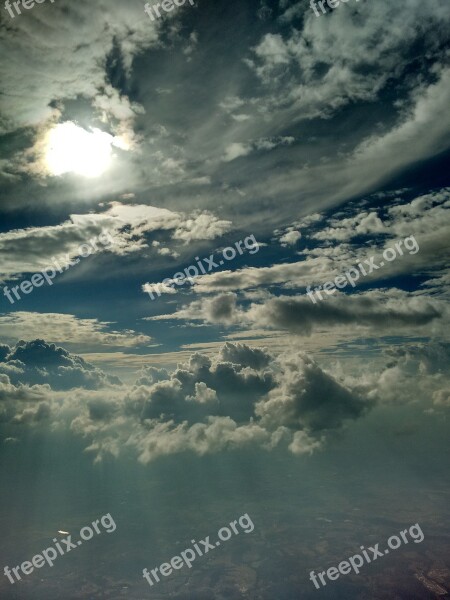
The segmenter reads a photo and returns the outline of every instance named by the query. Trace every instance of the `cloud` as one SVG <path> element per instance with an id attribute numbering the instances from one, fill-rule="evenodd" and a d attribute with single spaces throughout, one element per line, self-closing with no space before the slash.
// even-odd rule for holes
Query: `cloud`
<path id="1" fill-rule="evenodd" d="M 393 358 L 396 366 L 400 366 L 405 372 L 414 373 L 419 373 L 424 376 L 429 375 L 447 375 L 450 371 L 450 343 L 441 341 L 434 341 L 427 344 L 410 344 L 406 347 L 394 348 L 390 349 L 387 353 L 388 356 Z"/>
<path id="2" fill-rule="evenodd" d="M 195 385 L 195 392 L 194 396 L 188 396 L 187 400 L 198 403 L 203 405 L 207 404 L 210 405 L 214 403 L 218 402 L 217 394 L 216 391 L 210 388 L 203 382 L 196 382 Z"/>
<path id="3" fill-rule="evenodd" d="M 201 293 L 210 293 L 223 291 L 242 290 L 285 283 L 289 282 L 298 286 L 305 286 L 313 281 L 332 278 L 333 268 L 333 261 L 327 257 L 313 258 L 290 263 L 280 263 L 269 266 L 257 267 L 247 267 L 233 271 L 227 270 L 200 276 L 194 281 L 194 291 Z"/>
<path id="4" fill-rule="evenodd" d="M 414 44 L 419 39 L 427 45 L 428 56 L 438 63 L 440 56 L 440 50 L 446 35 L 446 27 L 442 28 L 442 23 L 446 18 L 446 10 L 438 0 L 433 0 L 426 5 L 419 0 L 408 0 L 406 9 L 387 0 L 381 0 L 377 3 L 367 4 L 362 7 L 348 5 L 333 13 L 332 17 L 317 18 L 309 7 L 303 8 L 304 17 L 302 30 L 291 26 L 286 34 L 267 33 L 253 49 L 253 56 L 245 61 L 272 93 L 269 101 L 265 100 L 274 112 L 284 109 L 297 119 L 331 116 L 337 110 L 350 103 L 359 100 L 374 100 L 386 84 L 388 78 L 400 74 L 415 53 Z M 377 39 L 377 45 L 373 46 L 373 39 Z M 418 21 L 423 25 L 417 28 Z"/>
<path id="5" fill-rule="evenodd" d="M 243 447 L 251 445 L 270 443 L 270 436 L 267 431 L 253 423 L 239 426 L 231 419 L 227 417 L 209 417 L 206 423 L 197 423 L 189 428 L 186 422 L 175 426 L 173 422 L 155 423 L 145 434 L 141 432 L 131 438 L 129 444 L 134 446 L 138 453 L 138 460 L 144 464 L 147 464 L 162 456 L 187 452 L 195 453 L 200 456 Z M 93 443 L 87 450 L 101 456 L 103 451 L 108 448 L 99 443 Z"/>
<path id="6" fill-rule="evenodd" d="M 222 236 L 230 230 L 232 224 L 230 221 L 220 220 L 209 212 L 203 212 L 185 220 L 178 226 L 173 235 L 173 239 L 183 240 L 187 244 L 195 240 L 212 240 Z"/>
<path id="7" fill-rule="evenodd" d="M 107 218 L 96 218 L 91 215 L 85 215 L 85 219 L 80 215 L 72 215 L 68 220 L 59 225 L 14 229 L 0 235 L 0 255 L 2 262 L 0 277 L 6 278 L 16 274 L 37 272 L 52 266 L 53 259 L 59 259 L 62 267 L 67 264 L 67 260 L 63 260 L 66 254 L 71 258 L 79 257 L 82 251 L 81 246 L 88 243 L 92 246 L 92 241 L 96 242 L 97 249 L 91 246 L 91 253 L 94 254 L 111 251 L 117 241 L 110 236 L 117 232 L 114 221 Z M 98 236 L 107 241 L 103 243 L 99 242 Z M 109 234 L 108 238 L 102 237 L 104 232 Z"/>
<path id="8" fill-rule="evenodd" d="M 342 241 L 346 241 L 361 235 L 370 234 L 376 234 L 381 233 L 388 234 L 389 232 L 387 228 L 378 216 L 376 212 L 362 212 L 354 217 L 342 219 L 333 219 L 330 224 L 331 225 L 316 233 L 311 238 L 321 240 L 328 240 L 332 239 Z"/>
<path id="9" fill-rule="evenodd" d="M 295 138 L 291 136 L 278 136 L 280 137 L 266 138 L 262 138 L 249 143 L 232 143 L 226 148 L 223 160 L 226 162 L 230 162 L 238 158 L 249 154 L 256 151 L 269 151 L 279 146 L 290 145 L 295 141 Z M 236 120 L 247 120 L 242 118 L 245 115 L 241 115 L 241 118 L 236 118 Z"/>
<path id="10" fill-rule="evenodd" d="M 348 422 L 363 417 L 375 403 L 364 397 L 361 386 L 357 392 L 321 369 L 317 363 L 303 353 L 293 353 L 280 356 L 277 360 L 265 350 L 227 343 L 213 360 L 199 354 L 193 354 L 188 363 L 181 365 L 168 378 L 149 385 L 136 385 L 128 392 L 122 408 L 128 416 L 138 418 L 140 425 L 131 426 L 133 433 L 127 435 L 126 446 L 135 450 L 141 462 L 147 463 L 163 455 L 184 452 L 193 452 L 200 455 L 239 448 L 249 444 L 259 446 L 267 450 L 280 445 L 296 454 L 309 454 L 322 447 L 328 433 L 343 428 Z M 88 449 L 99 459 L 109 453 L 121 452 L 110 421 L 112 411 L 108 411 L 102 423 L 97 425 L 83 416 L 76 417 L 71 429 L 92 439 Z"/>
<path id="11" fill-rule="evenodd" d="M 221 323 L 226 322 L 228 323 L 237 322 L 238 318 L 238 314 L 236 302 L 237 300 L 237 295 L 232 293 L 224 293 L 210 298 L 206 298 L 196 301 L 172 314 L 160 315 L 145 318 L 144 320 L 155 321 L 171 319 L 184 320 L 204 320 L 211 323 Z"/>
<path id="12" fill-rule="evenodd" d="M 225 362 L 229 362 L 258 370 L 268 366 L 271 358 L 266 349 L 252 348 L 245 344 L 237 343 L 232 343 L 226 342 L 222 348 L 219 355 L 220 359 Z"/>
<path id="13" fill-rule="evenodd" d="M 426 413 L 444 411 L 447 406 L 447 395 L 446 390 L 450 389 L 449 365 L 450 361 L 450 344 L 440 339 L 441 330 L 437 336 L 424 343 L 415 343 L 406 341 L 402 344 L 392 345 L 383 348 L 382 353 L 385 363 L 380 370 L 361 365 L 360 374 L 358 378 L 341 375 L 352 389 L 360 389 L 371 401 L 388 406 L 403 406 L 412 404 Z"/>
<path id="14" fill-rule="evenodd" d="M 145 464 L 165 455 L 188 452 L 199 455 L 234 450 L 249 446 L 267 451 L 279 447 L 295 454 L 310 454 L 322 448 L 329 436 L 350 426 L 352 422 L 364 418 L 378 402 L 415 403 L 428 391 L 428 405 L 442 410 L 447 404 L 446 379 L 430 371 L 423 388 L 417 389 L 417 376 L 406 355 L 421 353 L 419 348 L 412 346 L 379 372 L 362 368 L 357 376 L 344 375 L 339 369 L 323 369 L 316 360 L 295 348 L 276 356 L 263 349 L 228 343 L 211 358 L 195 353 L 171 373 L 148 365 L 132 387 L 112 385 L 98 373 L 97 385 L 92 387 L 93 367 L 65 351 L 38 340 L 32 344 L 21 344 L 10 352 L 11 360 L 23 365 L 24 380 L 12 382 L 7 375 L 0 373 L 0 420 L 22 427 L 49 426 L 70 431 L 86 440 L 86 449 L 99 461 L 108 455 L 118 457 L 125 452 L 134 454 L 139 461 Z M 70 364 L 83 387 L 72 388 L 60 380 L 61 368 Z M 441 355 L 442 367 L 448 363 L 448 346 L 437 344 L 430 355 Z M 38 380 L 48 383 L 31 383 Z"/>
<path id="15" fill-rule="evenodd" d="M 280 244 L 285 247 L 290 246 L 295 246 L 296 244 L 301 238 L 302 237 L 300 232 L 293 229 L 288 229 L 279 239 Z"/>
<path id="16" fill-rule="evenodd" d="M 164 380 L 169 379 L 169 372 L 165 369 L 159 368 L 152 366 L 147 366 L 141 369 L 139 378 L 135 381 L 137 386 L 145 385 L 149 386 L 156 382 Z"/>
<path id="17" fill-rule="evenodd" d="M 368 293 L 350 297 L 340 296 L 327 299 L 314 305 L 307 297 L 287 297 L 271 299 L 263 305 L 253 304 L 244 317 L 261 326 L 287 329 L 292 332 L 302 335 L 309 335 L 318 327 L 354 326 L 371 328 L 379 331 L 402 330 L 426 326 L 443 317 L 445 308 L 429 298 L 401 297 L 394 299 L 382 293 L 372 294 Z"/>
<path id="18" fill-rule="evenodd" d="M 49 390 L 49 386 L 33 385 L 25 385 L 18 382 L 16 386 L 12 383 L 8 375 L 0 372 L 0 401 L 5 402 L 5 401 L 12 402 L 34 402 L 44 400 Z"/>
<path id="19" fill-rule="evenodd" d="M 46 342 L 40 338 L 29 342 L 21 341 L 13 346 L 0 364 L 0 373 L 5 370 L 12 384 L 20 387 L 27 386 L 41 386 L 47 384 L 54 390 L 64 390 L 76 387 L 82 387 L 88 389 L 94 389 L 120 383 L 119 378 L 106 375 L 101 371 L 78 356 L 71 354 L 62 348 Z M 11 365 L 15 367 L 14 372 L 7 368 Z"/>
<path id="20" fill-rule="evenodd" d="M 93 108 L 99 111 L 100 115 L 125 122 L 134 116 L 133 104 L 125 96 L 121 96 L 112 87 L 108 79 L 107 67 L 114 55 L 118 57 L 124 71 L 130 71 L 133 58 L 144 49 L 156 44 L 158 39 L 157 24 L 143 18 L 141 7 L 125 6 L 118 0 L 109 3 L 107 12 L 102 5 L 94 5 L 86 0 L 81 0 L 75 4 L 45 4 L 24 17 L 12 20 L 2 29 L 1 40 L 4 50 L 10 57 L 10 61 L 3 61 L 0 67 L 1 77 L 5 84 L 5 95 L 2 107 L 4 132 L 17 128 L 37 124 L 49 118 L 52 113 L 51 104 L 58 100 L 83 97 L 89 100 Z M 40 89 L 39 94 L 33 94 L 33 101 L 29 101 L 30 91 Z"/>
<path id="21" fill-rule="evenodd" d="M 293 436 L 291 442 L 288 447 L 292 454 L 296 455 L 311 454 L 317 450 L 322 448 L 324 440 L 324 438 L 316 439 L 310 436 L 304 431 L 296 431 Z"/>
<path id="22" fill-rule="evenodd" d="M 330 375 L 324 372 L 314 360 L 301 352 L 293 356 L 282 356 L 279 360 L 282 373 L 279 377 L 280 383 L 274 390 L 270 391 L 266 400 L 262 400 L 256 405 L 255 412 L 261 419 L 261 424 L 274 428 L 280 426 L 295 430 L 314 432 L 341 428 L 345 421 L 358 418 L 370 408 L 371 404 L 357 393 L 345 387 Z"/>
<path id="23" fill-rule="evenodd" d="M 433 156 L 445 146 L 445 127 L 434 124 L 446 91 L 444 77 L 447 8 L 438 1 L 408 0 L 407 10 L 387 0 L 365 5 L 355 3 L 322 18 L 316 18 L 309 6 L 297 3 L 291 6 L 296 20 L 281 6 L 278 19 L 263 21 L 261 29 L 243 36 L 234 54 L 207 65 L 212 83 L 196 104 L 188 103 L 192 91 L 177 80 L 180 73 L 196 88 L 203 83 L 202 55 L 214 56 L 224 35 L 232 42 L 232 28 L 227 21 L 216 23 L 213 36 L 202 35 L 212 27 L 200 10 L 195 30 L 177 25 L 168 33 L 157 23 L 143 18 L 142 6 L 122 7 L 119 0 L 113 0 L 105 11 L 82 0 L 74 7 L 62 0 L 60 6 L 43 5 L 39 11 L 28 11 L 26 19 L 16 18 L 1 35 L 5 41 L 5 53 L 14 58 L 1 66 L 6 85 L 3 130 L 13 132 L 12 148 L 31 145 L 36 126 L 48 127 L 49 120 L 76 119 L 83 125 L 103 126 L 111 134 L 128 136 L 140 150 L 120 155 L 107 176 L 86 186 L 76 179 L 53 179 L 25 194 L 8 187 L 4 205 L 58 208 L 66 202 L 84 204 L 86 197 L 98 202 L 120 193 L 135 193 L 142 201 L 187 210 L 221 204 L 224 220 L 240 211 L 240 225 L 256 224 L 262 229 L 291 218 L 293 208 L 302 215 L 361 193 L 415 161 Z M 339 136 L 313 119 L 335 117 Z M 403 146 L 384 136 L 403 127 Z M 134 83 L 149 74 L 156 80 L 138 91 Z M 187 62 L 183 51 L 197 39 L 199 43 Z M 151 66 L 156 58 L 162 67 L 162 81 Z M 177 68 L 173 70 L 173 47 L 177 46 Z M 16 178 L 18 186 L 29 184 L 27 177 Z M 262 220 L 256 207 L 262 207 L 269 218 Z M 43 77 L 45 91 L 37 98 L 35 91 L 41 87 Z M 342 110 L 357 104 L 355 115 Z M 82 37 L 79 22 L 87 29 Z"/>
<path id="24" fill-rule="evenodd" d="M 88 401 L 89 418 L 93 421 L 107 421 L 118 411 L 119 407 L 117 403 L 113 401 L 109 400 L 105 400 L 100 398 L 95 398 Z"/>
<path id="25" fill-rule="evenodd" d="M 258 267 L 246 267 L 233 271 L 227 270 L 200 276 L 194 281 L 193 290 L 198 293 L 207 293 L 233 291 L 280 285 L 287 289 L 302 288 L 315 284 L 321 285 L 344 273 L 350 268 L 373 257 L 377 265 L 384 261 L 381 255 L 388 248 L 394 248 L 397 243 L 412 235 L 416 236 L 420 251 L 413 254 L 404 246 L 398 251 L 396 260 L 387 264 L 364 277 L 364 284 L 375 286 L 378 282 L 402 275 L 420 272 L 435 277 L 438 269 L 442 269 L 440 276 L 445 277 L 447 267 L 448 239 L 450 232 L 450 194 L 448 189 L 444 188 L 414 198 L 407 202 L 396 199 L 395 204 L 384 213 L 383 205 L 378 209 L 360 211 L 359 205 L 346 207 L 345 216 L 328 218 L 315 216 L 303 233 L 303 240 L 306 248 L 300 252 L 301 260 Z M 289 236 L 289 243 L 296 243 L 299 233 L 296 228 L 297 224 L 282 230 L 275 230 L 274 235 L 285 247 Z M 319 230 L 318 221 L 322 224 Z M 436 286 L 430 281 L 430 286 Z"/>
<path id="26" fill-rule="evenodd" d="M 439 408 L 443 407 L 447 408 L 448 406 L 450 409 L 450 388 L 446 389 L 442 389 L 438 390 L 433 393 L 433 403 Z"/>
<path id="27" fill-rule="evenodd" d="M 389 292 L 380 291 L 348 296 L 341 294 L 325 298 L 322 302 L 318 301 L 314 304 L 306 295 L 273 297 L 262 303 L 252 303 L 247 310 L 239 308 L 236 294 L 220 294 L 212 298 L 205 298 L 195 301 L 172 314 L 167 314 L 149 318 L 149 320 L 198 320 L 208 323 L 220 323 L 228 326 L 239 323 L 244 326 L 251 325 L 271 329 L 284 329 L 297 335 L 309 336 L 318 328 L 335 328 L 342 327 L 367 328 L 379 331 L 402 331 L 427 327 L 431 330 L 440 327 L 439 323 L 447 322 L 449 315 L 445 304 L 435 299 L 419 296 L 410 296 L 397 290 Z"/>
<path id="28" fill-rule="evenodd" d="M 386 168 L 386 175 L 384 179 L 398 172 L 407 165 L 434 156 L 448 148 L 448 136 L 450 128 L 442 125 L 436 119 L 436 114 L 441 114 L 446 105 L 446 100 L 450 92 L 450 69 L 443 69 L 436 72 L 438 80 L 427 88 L 416 93 L 415 101 L 413 107 L 404 113 L 400 123 L 385 134 L 371 136 L 362 142 L 355 150 L 351 159 L 357 169 L 368 172 L 368 166 L 378 176 L 382 169 Z M 410 145 L 411 140 L 416 142 Z"/>
<path id="29" fill-rule="evenodd" d="M 101 213 L 71 214 L 69 219 L 58 225 L 11 230 L 6 233 L 0 233 L 0 257 L 2 261 L 0 276 L 5 278 L 22 273 L 29 273 L 39 271 L 51 266 L 53 259 L 59 257 L 62 261 L 67 254 L 71 258 L 79 257 L 83 252 L 82 245 L 95 240 L 97 249 L 91 250 L 93 255 L 107 252 L 122 256 L 137 253 L 149 247 L 147 236 L 151 234 L 166 234 L 166 244 L 182 241 L 185 245 L 200 240 L 212 240 L 220 237 L 231 229 L 232 222 L 220 219 L 208 211 L 195 211 L 190 215 L 152 206 L 112 202 L 107 210 Z M 153 246 L 158 254 L 178 254 L 168 248 L 159 249 L 161 241 L 155 240 Z M 108 235 L 108 242 L 101 243 L 105 231 Z"/>
<path id="30" fill-rule="evenodd" d="M 49 404 L 45 402 L 41 402 L 36 407 L 26 408 L 22 412 L 15 415 L 12 421 L 13 424 L 26 424 L 35 422 L 39 422 L 47 420 L 51 417 L 51 409 Z"/>
<path id="31" fill-rule="evenodd" d="M 87 345 L 91 351 L 93 347 L 117 347 L 127 348 L 148 345 L 151 341 L 150 337 L 131 330 L 114 331 L 110 329 L 111 323 L 103 322 L 96 319 L 81 319 L 69 314 L 18 311 L 5 315 L 0 315 L 0 336 L 14 342 L 19 339 L 30 340 L 41 336 L 56 343 L 69 343 L 77 345 Z"/>

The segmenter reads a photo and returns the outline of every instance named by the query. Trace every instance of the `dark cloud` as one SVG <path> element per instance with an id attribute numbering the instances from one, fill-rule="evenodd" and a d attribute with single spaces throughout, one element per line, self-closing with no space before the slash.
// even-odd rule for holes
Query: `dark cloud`
<path id="1" fill-rule="evenodd" d="M 401 331 L 415 327 L 421 328 L 447 318 L 448 311 L 444 303 L 431 297 L 419 296 L 411 296 L 398 290 L 389 290 L 350 295 L 341 294 L 331 297 L 326 295 L 321 302 L 318 298 L 314 304 L 306 294 L 293 296 L 270 297 L 262 303 L 252 303 L 247 310 L 239 308 L 236 294 L 219 294 L 214 298 L 203 298 L 188 305 L 171 315 L 160 315 L 149 320 L 168 320 L 175 319 L 198 320 L 211 323 L 219 322 L 229 326 L 236 324 L 246 325 L 250 324 L 271 329 L 284 329 L 297 334 L 310 336 L 315 329 L 325 327 L 330 328 L 346 326 L 370 328 L 379 331 L 389 331 L 395 329 Z M 229 308 L 220 315 L 216 312 L 212 315 L 210 309 L 214 304 L 222 305 L 224 302 Z"/>
<path id="2" fill-rule="evenodd" d="M 389 349 L 386 354 L 393 357 L 393 362 L 391 366 L 400 365 L 403 370 L 412 374 L 419 372 L 423 375 L 432 375 L 439 374 L 448 376 L 450 369 L 450 343 L 434 341 L 427 344 L 412 344 L 405 347 L 393 348 Z"/>
<path id="3" fill-rule="evenodd" d="M 238 364 L 249 367 L 256 370 L 260 370 L 268 365 L 272 357 L 267 351 L 257 348 L 251 348 L 245 344 L 235 343 L 234 344 L 227 342 L 220 351 L 220 356 L 223 361 Z"/>
<path id="4" fill-rule="evenodd" d="M 304 335 L 310 335 L 316 327 L 350 325 L 368 327 L 386 330 L 397 328 L 403 329 L 427 325 L 443 316 L 444 310 L 430 299 L 422 298 L 414 298 L 383 302 L 383 296 L 373 297 L 363 295 L 347 297 L 328 298 L 314 305 L 307 296 L 274 298 L 262 305 L 252 305 L 246 316 L 257 324 L 277 328 L 283 328 Z"/>
<path id="5" fill-rule="evenodd" d="M 89 416 L 92 421 L 101 420 L 106 420 L 113 416 L 114 413 L 117 412 L 118 408 L 117 404 L 115 402 L 98 398 L 88 401 Z"/>
<path id="6" fill-rule="evenodd" d="M 11 348 L 7 345 L 4 344 L 0 344 L 0 362 L 3 362 L 11 350 Z"/>
<path id="7" fill-rule="evenodd" d="M 298 353 L 290 358 L 285 357 L 280 361 L 282 372 L 279 378 L 279 385 L 268 394 L 268 399 L 260 402 L 256 408 L 256 414 L 261 417 L 262 423 L 271 427 L 284 426 L 294 430 L 306 430 L 312 432 L 331 429 L 340 429 L 346 420 L 360 418 L 373 404 L 356 392 L 349 389 L 334 378 L 322 370 L 314 360 L 302 353 Z"/>
<path id="8" fill-rule="evenodd" d="M 348 422 L 362 417 L 375 403 L 364 393 L 364 386 L 340 382 L 304 353 L 296 353 L 276 359 L 265 350 L 240 344 L 227 343 L 213 359 L 197 353 L 165 379 L 146 386 L 142 380 L 127 393 L 117 413 L 118 403 L 102 403 L 94 415 L 90 402 L 89 414 L 77 417 L 72 424 L 73 430 L 92 439 L 91 450 L 100 456 L 106 453 L 119 454 L 117 435 L 120 431 L 129 446 L 133 446 L 140 455 L 140 460 L 147 463 L 160 455 L 188 451 L 200 454 L 238 448 L 244 444 L 254 444 L 268 448 L 283 445 L 295 454 L 310 453 L 322 446 L 327 432 L 340 429 Z M 123 432 L 124 416 L 129 424 Z M 224 362 L 225 356 L 233 362 Z"/>
<path id="9" fill-rule="evenodd" d="M 9 351 L 0 363 L 0 372 L 7 372 L 13 385 L 36 385 L 49 384 L 53 390 L 66 390 L 71 388 L 80 387 L 88 389 L 97 389 L 106 385 L 120 384 L 120 380 L 116 377 L 106 375 L 101 371 L 81 358 L 54 344 L 49 344 L 42 340 L 37 339 L 29 342 L 20 341 L 12 348 L 8 347 Z"/>
<path id="10" fill-rule="evenodd" d="M 275 384 L 273 374 L 268 370 L 263 370 L 268 364 L 272 357 L 262 350 L 250 348 L 244 344 L 234 345 L 228 343 L 214 361 L 198 353 L 192 355 L 188 363 L 180 365 L 165 381 L 159 381 L 148 388 L 146 401 L 141 401 L 137 406 L 142 409 L 141 418 L 156 419 L 161 417 L 181 422 L 185 420 L 194 422 L 209 416 L 227 416 L 240 423 L 252 417 L 254 402 L 270 390 Z M 144 391 L 142 385 L 129 395 L 134 399 Z"/>

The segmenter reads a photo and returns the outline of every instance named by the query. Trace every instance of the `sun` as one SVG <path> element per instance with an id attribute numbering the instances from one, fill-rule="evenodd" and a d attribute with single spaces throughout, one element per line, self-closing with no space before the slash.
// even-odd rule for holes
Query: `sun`
<path id="1" fill-rule="evenodd" d="M 116 139 L 111 135 L 96 128 L 92 128 L 88 131 L 69 121 L 55 126 L 48 132 L 45 156 L 47 167 L 50 173 L 56 176 L 68 173 L 74 173 L 86 177 L 92 178 L 100 176 L 110 167 L 113 155 L 112 147 Z"/>

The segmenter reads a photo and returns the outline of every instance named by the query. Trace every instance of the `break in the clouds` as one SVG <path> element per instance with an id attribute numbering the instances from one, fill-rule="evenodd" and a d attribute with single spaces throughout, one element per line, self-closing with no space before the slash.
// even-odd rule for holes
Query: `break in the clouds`
<path id="1" fill-rule="evenodd" d="M 323 284 L 373 256 L 376 264 L 380 264 L 383 250 L 395 246 L 395 242 L 413 237 L 402 256 L 378 269 L 369 272 L 364 281 L 376 285 L 393 277 L 419 271 L 434 274 L 438 271 L 446 272 L 448 261 L 448 240 L 450 232 L 450 191 L 446 188 L 413 198 L 407 202 L 402 201 L 401 195 L 395 196 L 388 207 L 380 204 L 373 209 L 362 210 L 356 205 L 347 208 L 346 214 L 338 218 L 317 215 L 314 220 L 306 222 L 303 228 L 298 223 L 283 230 L 274 232 L 283 246 L 295 246 L 301 238 L 305 247 L 299 252 L 301 258 L 297 260 L 291 258 L 290 262 L 217 272 L 201 276 L 194 282 L 194 290 L 200 293 L 234 291 L 280 285 L 289 289 L 302 288 L 315 284 Z"/>
<path id="2" fill-rule="evenodd" d="M 355 202 L 341 210 L 338 216 L 316 215 L 312 220 L 275 231 L 275 240 L 282 242 L 293 232 L 295 244 L 302 242 L 294 256 L 283 262 L 216 272 L 197 277 L 191 293 L 201 296 L 188 303 L 184 302 L 176 311 L 149 317 L 151 321 L 187 320 L 231 326 L 262 327 L 287 330 L 302 335 L 310 335 L 320 327 L 363 329 L 388 333 L 413 331 L 434 335 L 448 327 L 448 242 L 450 230 L 449 191 L 445 188 L 404 201 L 405 190 L 391 194 L 387 205 L 375 198 L 368 197 L 362 210 Z M 355 284 L 313 303 L 306 293 L 307 289 L 333 280 L 358 264 L 369 264 L 372 256 L 378 268 L 370 269 Z M 391 262 L 381 265 L 383 252 L 388 248 L 394 248 L 400 239 L 405 245 L 404 253 Z M 264 291 L 258 299 L 257 290 Z"/>

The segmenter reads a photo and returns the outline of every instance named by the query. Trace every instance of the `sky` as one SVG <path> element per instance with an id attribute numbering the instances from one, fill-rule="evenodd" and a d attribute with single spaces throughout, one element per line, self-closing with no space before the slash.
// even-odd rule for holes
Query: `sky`
<path id="1" fill-rule="evenodd" d="M 167 598 L 287 598 L 433 598 L 437 586 L 450 591 L 450 565 L 441 558 L 448 550 L 448 411 L 450 407 L 450 297 L 449 58 L 450 7 L 445 0 L 349 0 L 327 10 L 305 0 L 192 1 L 150 19 L 141 0 L 47 0 L 29 7 L 0 4 L 0 353 L 0 475 L 7 491 L 0 505 L 5 540 L 0 567 L 17 565 L 39 551 L 59 530 L 78 529 L 106 512 L 116 516 L 117 530 L 92 542 L 75 557 L 12 584 L 2 575 L 1 598 Z M 149 588 L 141 569 L 160 564 L 194 536 L 203 536 L 245 513 L 254 515 L 256 532 L 241 536 L 182 579 Z M 364 543 L 380 541 L 417 522 L 428 528 L 424 541 L 398 559 L 383 558 L 385 567 L 346 577 L 316 590 L 308 574 L 342 561 Z"/>

